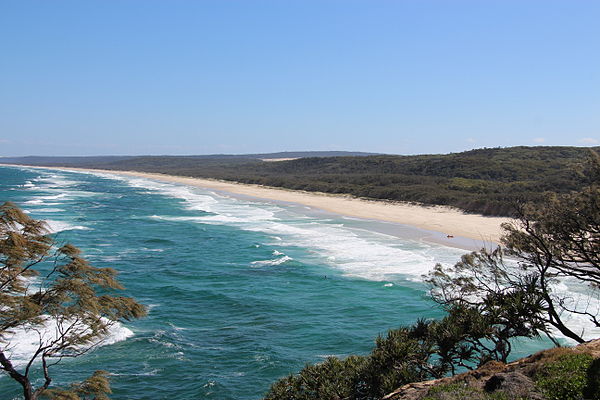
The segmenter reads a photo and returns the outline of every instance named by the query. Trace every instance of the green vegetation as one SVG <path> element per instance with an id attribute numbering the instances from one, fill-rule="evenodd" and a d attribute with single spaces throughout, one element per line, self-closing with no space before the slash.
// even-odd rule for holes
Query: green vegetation
<path id="1" fill-rule="evenodd" d="M 515 222 L 503 226 L 505 233 L 502 239 L 504 249 L 499 248 L 492 252 L 484 250 L 466 255 L 453 268 L 445 268 L 438 264 L 427 280 L 433 286 L 432 295 L 433 299 L 446 307 L 464 307 L 475 308 L 484 316 L 498 309 L 507 311 L 507 315 L 502 317 L 504 329 L 513 329 L 517 335 L 528 336 L 526 331 L 521 332 L 520 326 L 535 327 L 538 332 L 544 332 L 550 337 L 547 327 L 552 326 L 566 336 L 580 343 L 584 341 L 581 333 L 573 330 L 563 320 L 565 314 L 573 313 L 585 316 L 593 327 L 600 327 L 600 320 L 597 309 L 590 304 L 574 302 L 568 294 L 557 293 L 552 289 L 560 279 L 573 278 L 588 286 L 590 296 L 597 297 L 600 286 L 600 177 L 600 157 L 594 152 L 584 165 L 581 179 L 587 183 L 581 190 L 559 196 L 554 194 L 545 196 L 544 205 L 526 204 L 517 208 Z M 518 320 L 514 324 L 510 316 L 528 316 L 528 323 Z M 503 254 L 508 254 L 517 265 L 506 264 Z"/>
<path id="2" fill-rule="evenodd" d="M 282 153 L 277 156 L 303 156 L 295 160 L 275 162 L 263 162 L 260 158 L 274 158 L 275 155 L 216 156 L 166 156 L 71 158 L 36 158 L 4 159 L 3 162 L 56 166 L 66 166 L 154 172 L 193 177 L 212 178 L 291 189 L 353 195 L 359 197 L 397 201 L 416 202 L 424 204 L 454 206 L 467 211 L 489 215 L 512 215 L 516 203 L 526 201 L 542 203 L 544 192 L 565 193 L 580 189 L 584 183 L 572 169 L 590 152 L 587 148 L 567 147 L 514 147 L 510 148 L 479 149 L 460 153 L 441 155 L 396 156 L 392 155 L 344 156 L 331 157 L 319 152 L 312 158 L 310 153 Z"/>
<path id="3" fill-rule="evenodd" d="M 265 398 L 266 400 L 287 399 L 301 400 L 318 399 L 359 399 L 363 400 L 378 399 L 400 385 L 429 378 L 431 374 L 427 371 L 427 366 L 431 353 L 428 344 L 416 337 L 415 331 L 409 328 L 404 328 L 389 332 L 386 338 L 381 337 L 377 339 L 376 346 L 369 356 L 351 356 L 345 359 L 331 357 L 322 363 L 313 365 L 307 365 L 298 375 L 291 375 L 274 384 Z"/>
<path id="4" fill-rule="evenodd" d="M 593 327 L 600 327 L 597 310 L 591 306 L 580 308 L 566 297 L 553 292 L 552 287 L 559 279 L 573 278 L 589 286 L 589 295 L 596 297 L 600 288 L 600 157 L 593 152 L 581 170 L 582 187 L 577 191 L 560 195 L 547 193 L 544 205 L 524 204 L 517 209 L 518 221 L 504 225 L 503 247 L 492 251 L 484 250 L 465 255 L 452 269 L 438 265 L 425 279 L 431 286 L 431 296 L 448 313 L 442 320 L 420 321 L 411 326 L 389 331 L 387 337 L 377 339 L 375 349 L 368 356 L 352 356 L 343 360 L 331 358 L 320 364 L 306 366 L 298 375 L 291 375 L 274 384 L 266 396 L 267 400 L 300 399 L 377 399 L 404 384 L 435 378 L 483 366 L 492 361 L 506 363 L 512 350 L 512 340 L 516 338 L 533 338 L 543 334 L 558 343 L 550 328 L 556 328 L 564 335 L 582 343 L 584 338 L 562 319 L 567 312 L 586 316 Z M 533 391 L 547 399 L 581 399 L 585 391 L 587 398 L 599 398 L 600 364 L 590 356 L 567 353 L 564 357 L 550 360 L 529 377 L 520 372 L 488 381 L 485 387 L 450 386 L 431 392 L 432 399 L 511 399 L 527 398 Z M 514 259 L 511 264 L 506 263 L 503 256 L 506 252 Z"/>
<path id="5" fill-rule="evenodd" d="M 593 359 L 589 354 L 571 353 L 565 353 L 556 360 L 541 367 L 534 378 L 538 387 L 548 400 L 578 400 L 584 398 L 584 391 L 588 386 L 588 371 L 592 365 Z M 599 393 L 594 393 L 594 398 L 598 398 Z"/>
<path id="6" fill-rule="evenodd" d="M 404 384 L 443 377 L 449 373 L 475 369 L 491 361 L 505 361 L 509 353 L 503 351 L 507 340 L 513 337 L 538 334 L 536 329 L 528 326 L 529 319 L 523 316 L 514 318 L 521 321 L 519 332 L 507 330 L 501 318 L 508 315 L 512 308 L 506 307 L 502 316 L 496 315 L 493 320 L 488 316 L 481 316 L 475 308 L 451 308 L 447 317 L 437 321 L 419 321 L 411 326 L 389 331 L 387 336 L 377 338 L 375 347 L 368 356 L 351 356 L 345 359 L 331 357 L 322 363 L 307 366 L 297 374 L 293 374 L 275 383 L 267 394 L 265 400 L 353 399 L 358 400 L 370 400 L 379 399 Z M 492 397 L 480 397 L 484 399 L 504 399 L 499 394 Z M 508 335 L 498 340 L 502 334 Z"/>
<path id="7" fill-rule="evenodd" d="M 427 277 L 433 298 L 448 314 L 437 321 L 418 321 L 411 326 L 389 331 L 387 336 L 378 338 L 371 354 L 340 359 L 332 357 L 319 364 L 308 365 L 297 374 L 289 375 L 274 384 L 266 396 L 266 400 L 341 399 L 369 400 L 378 399 L 404 384 L 442 377 L 483 366 L 492 361 L 504 363 L 510 359 L 513 338 L 546 335 L 557 343 L 553 329 L 578 342 L 583 342 L 582 334 L 562 320 L 566 312 L 584 315 L 592 327 L 600 327 L 600 320 L 595 309 L 582 307 L 552 290 L 558 279 L 571 278 L 589 286 L 589 296 L 597 295 L 600 285 L 600 156 L 586 149 L 567 147 L 484 149 L 457 154 L 402 157 L 398 156 L 336 157 L 309 158 L 271 163 L 246 158 L 138 157 L 106 163 L 96 167 L 222 179 L 299 189 L 351 194 L 363 197 L 452 205 L 474 212 L 516 216 L 516 222 L 504 225 L 503 247 L 492 251 L 483 250 L 466 255 L 452 268 L 437 267 Z M 547 360 L 531 374 L 523 371 L 488 381 L 485 387 L 449 386 L 431 392 L 433 399 L 521 399 L 533 393 L 539 398 L 600 398 L 600 361 L 577 355 Z M 522 388 L 522 392 L 503 389 L 502 384 Z M 506 254 L 513 260 L 509 264 L 505 260 Z"/>
<path id="8" fill-rule="evenodd" d="M 503 392 L 488 393 L 481 389 L 467 386 L 463 383 L 453 383 L 434 387 L 433 387 L 423 399 L 424 400 L 503 400 L 525 400 L 525 397 L 512 397 Z"/>
<path id="9" fill-rule="evenodd" d="M 105 399 L 110 390 L 106 372 L 99 370 L 84 382 L 75 384 L 69 389 L 49 389 L 52 381 L 52 370 L 62 359 L 80 356 L 93 348 L 107 333 L 110 327 L 117 322 L 142 317 L 145 313 L 145 308 L 133 299 L 117 295 L 117 291 L 123 289 L 116 279 L 116 271 L 109 268 L 97 268 L 88 264 L 75 246 L 68 244 L 59 246 L 49 234 L 43 221 L 33 220 L 11 203 L 4 203 L 0 208 L 0 370 L 22 386 L 24 400 L 34 400 L 42 396 L 59 399 Z M 37 346 L 23 366 L 17 365 L 11 359 L 11 333 L 17 331 L 38 332 Z"/>

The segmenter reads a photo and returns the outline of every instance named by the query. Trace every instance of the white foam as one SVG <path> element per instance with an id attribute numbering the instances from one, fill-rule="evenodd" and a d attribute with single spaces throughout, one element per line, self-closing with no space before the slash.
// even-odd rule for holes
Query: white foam
<path id="1" fill-rule="evenodd" d="M 91 228 L 79 225 L 73 225 L 63 221 L 50 220 L 46 220 L 50 233 L 56 233 L 64 231 L 77 230 L 91 230 Z"/>
<path id="2" fill-rule="evenodd" d="M 592 288 L 573 278 L 564 278 L 553 287 L 553 295 L 558 298 L 562 298 L 566 308 L 572 310 L 579 312 L 587 312 L 596 316 L 600 315 L 600 290 Z M 600 328 L 593 327 L 588 316 L 575 313 L 564 312 L 561 316 L 561 320 L 572 330 L 586 340 L 589 340 L 600 337 Z"/>
<path id="3" fill-rule="evenodd" d="M 46 171 L 43 171 L 43 175 L 38 176 L 34 181 L 42 183 L 46 188 L 63 188 L 73 186 L 80 183 L 79 181 L 74 181 L 63 175 L 60 175 L 54 171 L 50 172 Z"/>
<path id="4" fill-rule="evenodd" d="M 142 250 L 150 252 L 164 252 L 164 249 L 158 248 L 149 248 L 143 247 L 139 250 Z"/>
<path id="5" fill-rule="evenodd" d="M 274 240 L 278 241 L 277 246 L 297 246 L 312 249 L 312 257 L 342 271 L 345 275 L 373 280 L 389 280 L 390 275 L 402 275 L 407 278 L 419 277 L 429 271 L 439 262 L 447 264 L 457 262 L 464 251 L 416 242 L 407 242 L 396 237 L 348 227 L 331 220 L 323 220 L 293 213 L 289 208 L 273 204 L 247 201 L 218 195 L 209 191 L 187 186 L 158 182 L 143 178 L 118 178 L 133 187 L 145 189 L 155 193 L 182 200 L 183 207 L 191 211 L 201 211 L 204 215 L 178 216 L 154 215 L 149 217 L 158 220 L 232 226 L 240 229 L 268 234 Z M 259 262 L 272 263 L 274 260 L 259 260 Z"/>
<path id="6" fill-rule="evenodd" d="M 154 376 L 163 370 L 157 369 L 153 369 L 147 372 L 137 373 L 115 373 L 109 372 L 109 375 L 114 376 Z"/>
<path id="7" fill-rule="evenodd" d="M 288 261 L 292 260 L 292 258 L 288 256 L 283 256 L 283 257 L 270 260 L 263 260 L 255 261 L 251 262 L 251 265 L 260 267 L 267 266 L 276 266 L 284 263 Z"/>
<path id="8" fill-rule="evenodd" d="M 43 208 L 39 209 L 36 209 L 35 212 L 48 213 L 63 212 L 67 211 L 66 210 L 58 208 Z"/>
<path id="9" fill-rule="evenodd" d="M 553 298 L 554 303 L 560 314 L 561 321 L 571 330 L 585 339 L 589 340 L 600 337 L 600 328 L 595 328 L 591 322 L 589 316 L 583 315 L 578 313 L 586 312 L 596 316 L 600 315 L 600 290 L 594 290 L 588 285 L 574 278 L 562 277 L 550 286 L 550 294 Z M 510 272 L 517 275 L 521 273 L 517 260 L 513 259 L 504 259 L 504 264 Z M 574 340 L 564 337 L 557 328 L 549 326 L 550 330 L 554 336 L 572 344 L 576 344 Z M 482 292 L 475 295 L 469 296 L 471 301 L 480 302 Z M 577 312 L 573 313 L 565 310 L 572 310 Z"/>
<path id="10" fill-rule="evenodd" d="M 36 205 L 40 204 L 44 204 L 44 201 L 38 198 L 30 200 L 29 200 L 23 203 L 27 204 Z"/>
<path id="11" fill-rule="evenodd" d="M 190 211 L 201 211 L 203 215 L 196 215 L 181 217 L 154 215 L 149 218 L 173 222 L 224 225 L 268 234 L 278 247 L 289 246 L 298 246 L 312 250 L 312 259 L 340 270 L 346 275 L 385 282 L 383 287 L 391 287 L 393 279 L 399 274 L 409 281 L 422 282 L 421 275 L 430 271 L 436 263 L 452 265 L 459 260 L 463 250 L 402 240 L 390 235 L 379 234 L 338 224 L 333 220 L 324 220 L 291 213 L 288 208 L 266 203 L 246 201 L 219 195 L 209 191 L 187 186 L 158 182 L 143 178 L 134 178 L 95 172 L 89 174 L 108 179 L 125 182 L 130 186 L 181 200 L 183 207 Z M 600 300 L 587 296 L 586 288 L 571 281 L 565 280 L 555 288 L 556 295 L 570 295 L 572 304 L 579 309 L 600 310 Z M 586 317 L 579 315 L 565 316 L 578 333 L 584 331 L 584 337 L 600 336 L 600 332 L 591 329 Z M 276 258 L 268 260 L 258 260 L 251 264 L 255 266 L 278 265 L 292 259 L 275 250 L 273 254 Z M 56 189 L 61 185 L 66 186 L 74 183 L 54 175 L 39 180 L 47 183 L 49 189 Z M 34 199 L 32 204 L 48 204 L 43 202 L 50 200 L 67 200 L 67 196 L 51 198 L 47 196 Z M 90 229 L 82 226 L 75 226 L 60 222 L 55 231 L 71 229 Z M 349 222 L 355 219 L 346 218 Z"/>
<path id="12" fill-rule="evenodd" d="M 51 318 L 47 315 L 43 324 L 34 326 L 22 327 L 14 329 L 10 332 L 4 334 L 0 339 L 5 353 L 11 361 L 17 368 L 26 365 L 40 345 L 47 345 L 59 338 L 59 324 L 56 319 Z M 110 345 L 128 338 L 134 335 L 131 330 L 119 323 L 115 323 L 110 327 L 107 335 L 92 344 L 98 346 Z M 85 332 L 88 328 L 84 324 L 74 325 L 72 331 L 76 334 L 79 332 Z M 63 330 L 70 324 L 62 322 Z"/>

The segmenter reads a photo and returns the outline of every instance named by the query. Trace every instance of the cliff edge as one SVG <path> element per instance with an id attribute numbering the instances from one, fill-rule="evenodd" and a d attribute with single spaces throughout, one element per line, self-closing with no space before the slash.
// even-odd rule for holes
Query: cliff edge
<path id="1" fill-rule="evenodd" d="M 552 348 L 507 364 L 494 361 L 487 363 L 478 369 L 446 378 L 412 383 L 403 386 L 382 398 L 382 400 L 489 400 L 554 399 L 559 400 L 582 399 L 600 399 L 600 338 L 571 348 Z"/>

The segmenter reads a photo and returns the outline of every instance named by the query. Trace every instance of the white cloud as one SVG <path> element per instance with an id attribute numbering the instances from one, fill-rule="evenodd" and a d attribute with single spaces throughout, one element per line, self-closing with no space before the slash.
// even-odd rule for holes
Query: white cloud
<path id="1" fill-rule="evenodd" d="M 468 138 L 467 137 L 466 142 L 471 143 L 475 143 L 476 141 L 475 139 L 470 137 L 471 138 Z"/>
<path id="2" fill-rule="evenodd" d="M 533 142 L 538 143 L 543 143 L 547 140 L 545 138 L 541 137 L 537 137 L 533 139 Z"/>
<path id="3" fill-rule="evenodd" d="M 579 143 L 586 144 L 596 144 L 600 143 L 600 141 L 594 138 L 582 138 L 578 140 Z"/>
<path id="4" fill-rule="evenodd" d="M 9 140 L 0 138 L 0 144 L 7 144 L 11 142 Z"/>

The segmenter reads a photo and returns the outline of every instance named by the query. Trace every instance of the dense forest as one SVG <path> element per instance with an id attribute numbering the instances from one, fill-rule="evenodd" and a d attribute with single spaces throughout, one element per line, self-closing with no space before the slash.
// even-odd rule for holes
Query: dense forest
<path id="1" fill-rule="evenodd" d="M 124 157 L 115 159 L 91 157 L 44 159 L 39 161 L 34 158 L 5 159 L 1 162 L 40 165 L 53 165 L 153 172 L 194 177 L 211 178 L 292 189 L 351 195 L 364 198 L 414 202 L 431 205 L 445 205 L 457 207 L 466 211 L 488 215 L 510 215 L 517 201 L 541 201 L 545 192 L 566 193 L 580 188 L 584 179 L 577 172 L 577 166 L 589 153 L 589 148 L 571 147 L 512 147 L 508 148 L 487 148 L 443 155 L 422 155 L 410 156 L 388 155 L 355 155 L 333 156 L 327 153 L 284 153 L 236 156 L 217 155 L 211 156 L 148 156 Z M 302 156 L 288 161 L 267 162 L 262 160 L 272 158 L 292 158 Z"/>

